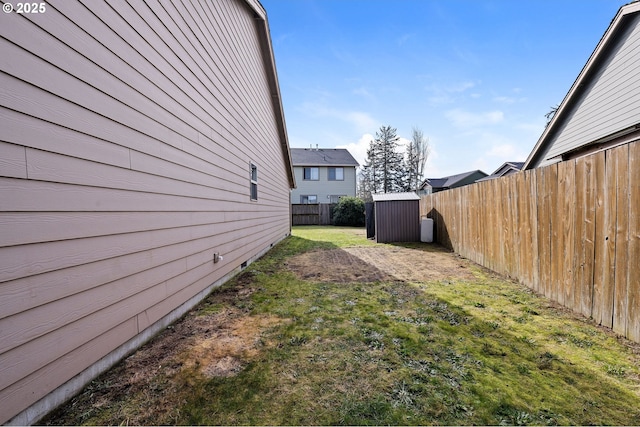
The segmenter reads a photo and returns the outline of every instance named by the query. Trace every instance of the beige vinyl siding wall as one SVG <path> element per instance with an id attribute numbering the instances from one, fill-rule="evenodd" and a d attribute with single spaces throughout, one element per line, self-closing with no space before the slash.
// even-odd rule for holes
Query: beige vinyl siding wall
<path id="1" fill-rule="evenodd" d="M 572 110 L 565 124 L 558 132 L 544 158 L 548 160 L 575 149 L 640 123 L 640 69 L 637 65 L 640 61 L 640 14 L 636 14 L 621 33 L 614 46 L 610 47 L 609 54 L 596 75 L 590 77 L 589 84 L 576 104 L 572 106 Z"/>
<path id="2" fill-rule="evenodd" d="M 291 204 L 299 204 L 301 195 L 318 195 L 318 203 L 331 203 L 328 196 L 337 195 L 355 196 L 356 192 L 356 176 L 355 167 L 351 166 L 344 166 L 344 180 L 328 180 L 328 167 L 323 166 L 319 168 L 319 180 L 305 180 L 303 175 L 304 167 L 295 166 L 294 171 L 297 188 L 291 191 Z"/>
<path id="3" fill-rule="evenodd" d="M 5 422 L 136 336 L 215 283 L 219 283 L 290 232 L 288 164 L 281 143 L 254 11 L 241 0 L 217 0 L 213 2 L 175 2 L 75 1 L 47 1 L 45 14 L 31 15 L 4 14 L 0 28 L 0 306 L 0 422 Z M 258 201 L 250 201 L 250 163 L 258 166 Z M 221 253 L 225 260 L 213 264 L 213 252 Z M 18 422 L 32 422 L 25 414 Z"/>

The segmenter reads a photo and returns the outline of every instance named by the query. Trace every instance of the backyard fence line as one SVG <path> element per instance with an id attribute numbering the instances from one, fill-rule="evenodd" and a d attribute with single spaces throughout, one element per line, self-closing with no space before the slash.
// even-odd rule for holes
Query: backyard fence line
<path id="1" fill-rule="evenodd" d="M 331 225 L 333 217 L 332 212 L 335 204 L 292 204 L 292 226 L 301 225 Z"/>
<path id="2" fill-rule="evenodd" d="M 436 241 L 478 264 L 514 279 L 564 306 L 593 320 L 634 341 L 640 342 L 640 140 L 586 156 L 552 165 L 421 197 L 420 206 L 421 214 L 433 218 Z"/>

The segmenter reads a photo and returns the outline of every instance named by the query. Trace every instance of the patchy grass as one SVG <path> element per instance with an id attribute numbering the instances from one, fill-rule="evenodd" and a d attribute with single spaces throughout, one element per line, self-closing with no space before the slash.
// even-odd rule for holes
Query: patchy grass
<path id="1" fill-rule="evenodd" d="M 296 227 L 293 234 L 233 280 L 213 293 L 195 310 L 145 347 L 166 345 L 162 360 L 132 357 L 98 379 L 45 422 L 52 424 L 329 425 L 507 424 L 512 425 L 640 425 L 640 354 L 637 346 L 587 322 L 523 288 L 454 255 L 446 253 L 456 267 L 434 272 L 435 281 L 415 275 L 399 276 L 392 268 L 394 252 L 406 260 L 408 247 L 418 259 L 444 256 L 442 249 L 429 245 L 376 245 L 364 238 L 361 229 L 326 227 Z M 367 258 L 370 268 L 386 272 L 383 276 L 357 276 L 366 281 L 327 281 L 325 276 L 304 277 L 316 258 L 328 270 L 341 258 L 304 256 L 320 250 L 361 255 L 355 248 L 387 248 L 386 256 Z M 237 339 L 232 351 L 216 359 L 216 367 L 227 360 L 232 367 L 221 376 L 210 369 L 213 353 L 220 351 L 225 340 Z M 177 334 L 186 344 L 168 346 L 166 340 Z M 368 263 L 356 265 L 349 257 L 352 268 L 364 269 Z M 216 328 L 227 331 L 211 336 Z M 134 381 L 136 375 L 144 376 L 144 380 Z"/>

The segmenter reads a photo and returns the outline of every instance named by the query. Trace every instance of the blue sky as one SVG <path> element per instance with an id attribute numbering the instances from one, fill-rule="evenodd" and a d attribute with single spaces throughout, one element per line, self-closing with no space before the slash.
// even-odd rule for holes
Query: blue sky
<path id="1" fill-rule="evenodd" d="M 429 139 L 432 153 L 427 164 L 426 177 L 441 177 L 477 169 L 490 173 L 506 161 L 524 161 L 544 129 L 546 112 L 561 102 L 618 10 L 626 1 L 612 0 L 259 0 L 267 11 L 290 143 L 290 147 L 346 148 L 363 164 L 368 143 L 382 124 L 396 127 L 400 137 L 409 139 L 413 127 L 419 127 Z"/>

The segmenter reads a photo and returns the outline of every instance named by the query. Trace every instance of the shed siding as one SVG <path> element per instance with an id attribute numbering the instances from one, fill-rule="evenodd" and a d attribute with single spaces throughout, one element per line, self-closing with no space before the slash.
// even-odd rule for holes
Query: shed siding
<path id="1" fill-rule="evenodd" d="M 44 15 L 6 14 L 0 27 L 0 313 L 0 423 L 4 423 L 211 286 L 227 277 L 290 233 L 288 162 L 283 151 L 254 11 L 242 0 L 218 0 L 214 2 L 110 2 L 51 0 Z M 258 166 L 258 201 L 250 201 L 250 163 Z M 224 254 L 224 261 L 213 264 L 213 252 Z M 16 423 L 34 422 L 34 418 L 15 418 Z"/>
<path id="2" fill-rule="evenodd" d="M 549 150 L 544 158 L 550 159 L 640 123 L 640 68 L 634 65 L 640 63 L 640 14 L 636 14 L 621 33 L 615 45 L 610 48 L 609 54 L 596 74 L 590 78 L 589 85 L 573 107 L 564 125 L 551 142 Z"/>
<path id="3" fill-rule="evenodd" d="M 420 215 L 419 200 L 399 200 L 395 201 L 375 201 L 375 234 L 376 242 L 380 243 L 393 242 L 410 242 L 419 241 L 420 237 Z"/>
<path id="4" fill-rule="evenodd" d="M 294 167 L 294 171 L 297 187 L 291 193 L 291 204 L 300 204 L 300 195 L 317 195 L 318 199 L 318 203 L 330 203 L 329 196 L 336 195 L 343 195 L 355 197 L 356 193 L 356 171 L 355 167 L 344 166 L 344 180 L 328 181 L 328 167 L 319 167 L 319 180 L 305 180 L 303 175 L 304 167 Z"/>

